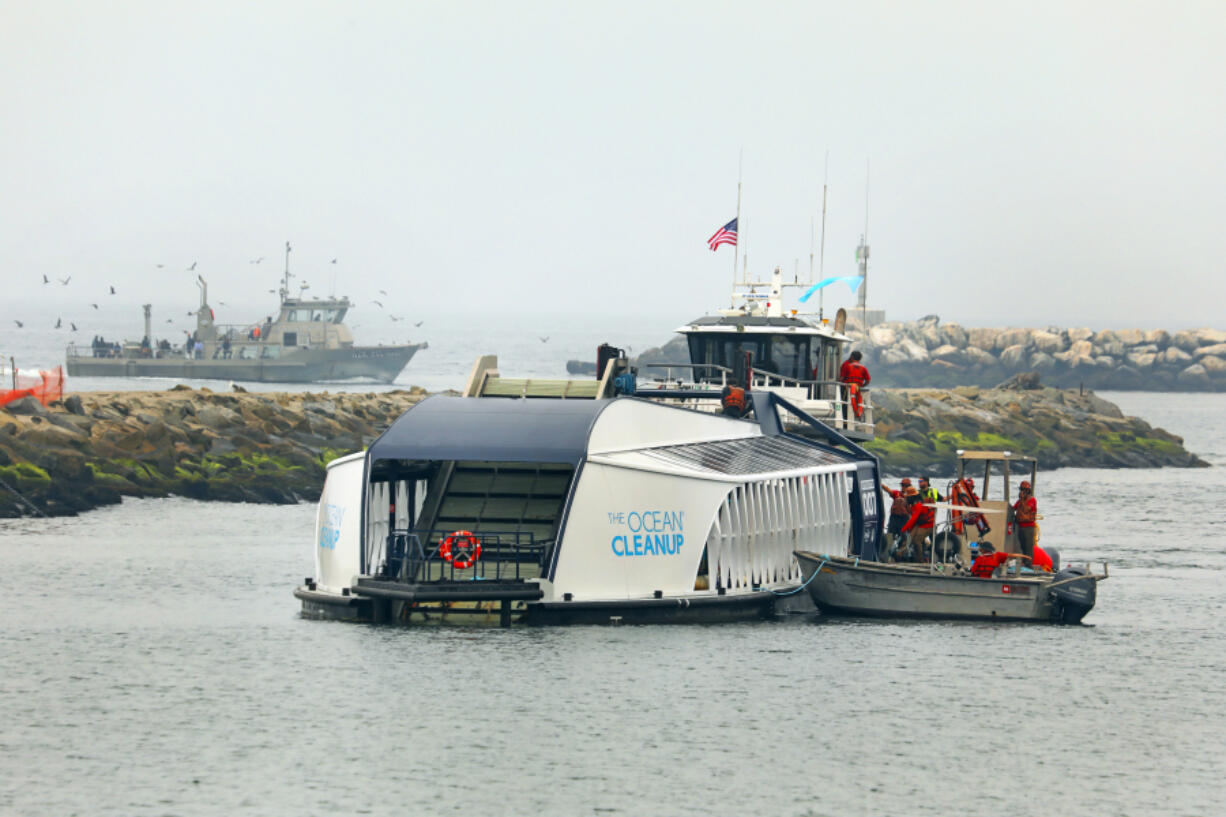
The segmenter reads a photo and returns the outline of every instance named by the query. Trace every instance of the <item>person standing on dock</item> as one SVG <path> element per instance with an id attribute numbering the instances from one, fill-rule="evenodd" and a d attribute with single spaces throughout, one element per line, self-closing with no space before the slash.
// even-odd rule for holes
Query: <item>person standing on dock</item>
<path id="1" fill-rule="evenodd" d="M 1032 487 L 1029 481 L 1023 480 L 1019 486 L 1019 498 L 1013 506 L 1018 545 L 1021 552 L 1033 560 L 1036 540 L 1037 503 L 1032 494 Z"/>
<path id="2" fill-rule="evenodd" d="M 861 364 L 862 354 L 858 349 L 850 353 L 849 358 L 840 365 L 839 380 L 847 385 L 849 402 L 857 420 L 863 419 L 864 414 L 861 390 L 871 382 L 871 376 L 867 368 Z M 843 417 L 847 419 L 846 410 Z"/>

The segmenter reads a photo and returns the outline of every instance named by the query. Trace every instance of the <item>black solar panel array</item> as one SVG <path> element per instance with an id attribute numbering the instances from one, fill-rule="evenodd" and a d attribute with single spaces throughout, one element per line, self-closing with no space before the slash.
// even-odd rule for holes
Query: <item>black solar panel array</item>
<path id="1" fill-rule="evenodd" d="M 705 442 L 655 448 L 637 452 L 671 465 L 694 468 L 720 474 L 741 475 L 809 468 L 847 463 L 848 459 L 844 456 L 782 437 L 751 437 L 741 439 Z"/>

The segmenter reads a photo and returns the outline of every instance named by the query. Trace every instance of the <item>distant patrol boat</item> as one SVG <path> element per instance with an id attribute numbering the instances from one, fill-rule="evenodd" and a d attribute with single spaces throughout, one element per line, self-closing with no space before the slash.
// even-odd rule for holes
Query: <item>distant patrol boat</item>
<path id="1" fill-rule="evenodd" d="M 750 390 L 745 417 L 696 409 L 720 393 L 695 390 L 685 406 L 658 399 L 656 389 L 637 389 L 623 357 L 606 361 L 600 380 L 550 381 L 502 378 L 492 355 L 478 360 L 463 396 L 434 395 L 411 408 L 365 450 L 329 463 L 312 542 L 316 573 L 294 590 L 307 617 L 399 622 L 488 619 L 508 626 L 514 618 L 532 623 L 720 621 L 815 609 L 801 587 L 802 575 L 793 551 L 851 550 L 873 557 L 880 538 L 878 461 L 845 436 L 813 419 L 777 393 Z M 788 432 L 783 418 L 802 419 L 815 433 L 808 437 Z"/>
<path id="2" fill-rule="evenodd" d="M 195 334 L 183 345 L 153 339 L 150 304 L 144 305 L 144 338 L 138 342 L 68 346 L 66 357 L 68 375 L 77 376 L 200 378 L 260 382 L 305 383 L 358 380 L 392 383 L 418 351 L 429 347 L 427 342 L 385 346 L 356 346 L 350 329 L 343 322 L 352 305 L 347 297 L 314 299 L 290 296 L 288 254 L 277 315 L 246 325 L 216 324 L 207 296 L 207 283 L 198 275 L 197 282 L 201 294 Z"/>

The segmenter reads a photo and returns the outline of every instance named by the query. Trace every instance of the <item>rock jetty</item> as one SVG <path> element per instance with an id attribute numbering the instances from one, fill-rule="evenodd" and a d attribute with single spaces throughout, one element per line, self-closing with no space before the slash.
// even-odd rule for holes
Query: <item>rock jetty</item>
<path id="1" fill-rule="evenodd" d="M 368 394 L 296 393 L 217 393 L 180 386 L 164 392 L 83 392 L 45 407 L 28 397 L 0 411 L 0 517 L 32 515 L 67 515 L 120 501 L 121 496 L 160 497 L 172 494 L 201 499 L 266 503 L 291 503 L 319 498 L 328 460 L 361 449 L 426 393 L 420 389 Z"/>
<path id="2" fill-rule="evenodd" d="M 361 449 L 425 394 L 421 389 L 370 394 L 288 393 L 218 393 L 179 386 L 166 392 L 80 393 L 45 407 L 29 397 L 0 410 L 0 517 L 69 515 L 120 501 L 122 496 L 155 497 L 174 495 L 211 500 L 266 503 L 291 503 L 319 498 L 328 460 Z M 1007 389 L 873 389 L 878 437 L 870 446 L 891 474 L 947 474 L 956 448 L 1001 448 L 1038 455 L 1044 468 L 1064 466 L 1115 467 L 1195 466 L 1205 464 L 1184 449 L 1180 438 L 1123 414 L 1112 404 L 1091 394 L 1038 387 L 1033 376 Z"/>
<path id="3" fill-rule="evenodd" d="M 882 459 L 884 471 L 892 475 L 951 475 L 955 453 L 959 449 L 1004 450 L 1038 457 L 1041 470 L 1064 467 L 1128 468 L 1135 467 L 1200 467 L 1208 464 L 1184 448 L 1183 439 L 1134 417 L 1126 417 L 1116 405 L 1089 392 L 1040 387 L 1034 376 L 1022 376 L 1004 388 L 959 387 L 952 389 L 873 389 L 872 394 L 877 438 L 865 446 Z"/>
<path id="4" fill-rule="evenodd" d="M 874 385 L 907 387 L 971 385 L 990 386 L 1021 372 L 1038 372 L 1046 383 L 1057 387 L 1163 391 L 1226 391 L 1226 330 L 1202 329 L 1171 332 L 1160 329 L 1093 330 L 1089 328 L 965 328 L 956 323 L 943 323 L 933 314 L 914 322 L 888 322 L 861 329 L 851 317 L 846 328 L 873 373 Z"/>

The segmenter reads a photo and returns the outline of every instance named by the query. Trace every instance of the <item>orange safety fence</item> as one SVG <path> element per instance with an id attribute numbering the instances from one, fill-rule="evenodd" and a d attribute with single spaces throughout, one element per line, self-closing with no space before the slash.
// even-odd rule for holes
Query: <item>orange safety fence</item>
<path id="1" fill-rule="evenodd" d="M 28 396 L 33 397 L 44 405 L 62 399 L 64 379 L 62 367 L 58 366 L 49 371 L 41 371 L 25 372 L 17 370 L 14 377 L 14 388 L 0 392 L 0 407 Z"/>

